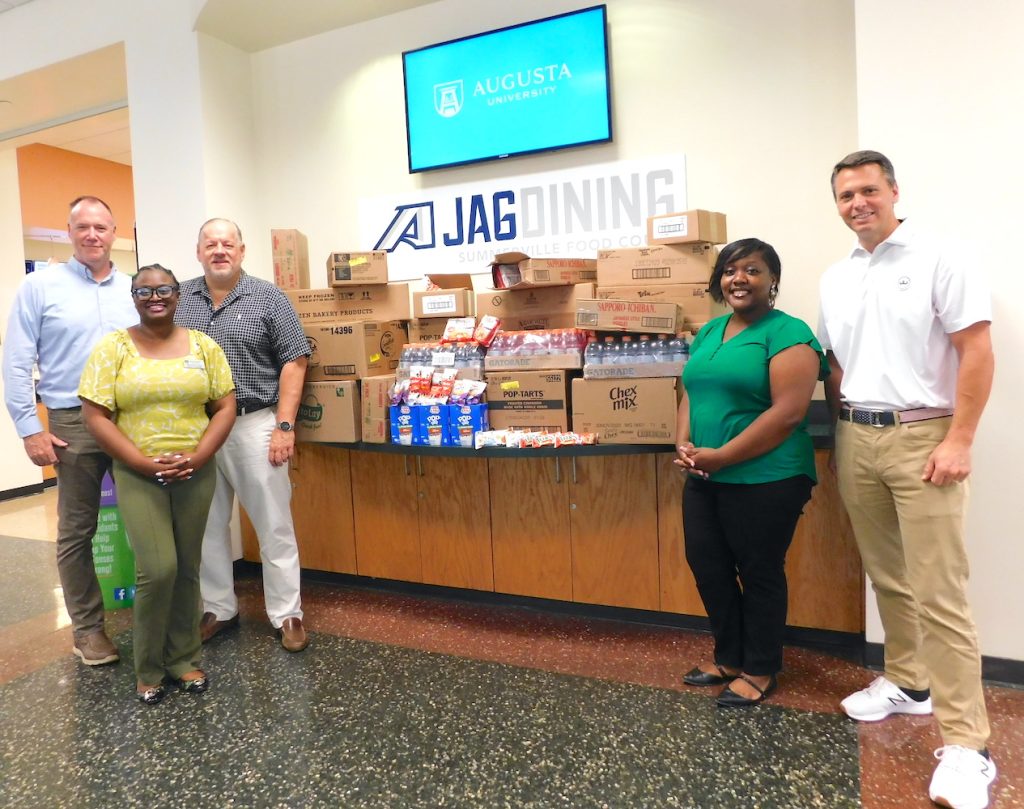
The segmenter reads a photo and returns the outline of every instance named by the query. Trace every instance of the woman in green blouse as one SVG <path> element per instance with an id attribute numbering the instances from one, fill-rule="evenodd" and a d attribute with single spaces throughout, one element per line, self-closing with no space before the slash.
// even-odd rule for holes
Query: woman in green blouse
<path id="1" fill-rule="evenodd" d="M 199 667 L 200 647 L 199 566 L 204 529 L 216 482 L 215 453 L 227 438 L 235 419 L 234 384 L 223 350 L 207 335 L 174 325 L 174 319 L 179 287 L 173 273 L 157 264 L 141 268 L 133 280 L 132 293 L 141 320 L 138 325 L 106 335 L 88 358 L 79 386 L 85 423 L 103 449 L 112 456 L 119 506 L 136 560 L 137 579 L 133 639 L 138 700 L 150 705 L 163 700 L 166 680 L 185 692 L 198 693 L 207 690 L 208 678 Z"/>
<path id="2" fill-rule="evenodd" d="M 683 677 L 687 684 L 701 686 L 725 685 L 717 700 L 721 707 L 739 707 L 759 704 L 777 687 L 776 674 L 782 669 L 782 649 L 787 607 L 785 556 L 798 519 L 816 481 L 813 445 L 806 431 L 806 413 L 817 381 L 829 373 L 825 358 L 809 326 L 774 308 L 782 267 L 774 247 L 757 239 L 743 239 L 723 247 L 710 279 L 709 292 L 716 301 L 729 303 L 733 313 L 712 320 L 696 335 L 682 378 L 684 389 L 677 420 L 678 465 L 687 478 L 682 499 L 686 555 L 710 621 L 715 643 L 713 661 L 704 661 Z"/>

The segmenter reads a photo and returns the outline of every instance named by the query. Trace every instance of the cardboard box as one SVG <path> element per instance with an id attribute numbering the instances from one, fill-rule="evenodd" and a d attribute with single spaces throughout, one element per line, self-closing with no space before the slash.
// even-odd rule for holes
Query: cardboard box
<path id="1" fill-rule="evenodd" d="M 451 435 L 448 414 L 448 405 L 439 404 L 431 405 L 414 405 L 413 409 L 415 416 L 413 435 L 413 445 L 440 447 L 439 446 L 451 446 Z"/>
<path id="2" fill-rule="evenodd" d="M 339 380 L 353 380 L 365 377 L 393 374 L 397 368 L 402 348 L 407 342 L 403 325 L 397 321 L 348 321 L 303 323 L 303 329 L 310 343 L 311 352 L 306 375 L 306 381 Z"/>
<path id="3" fill-rule="evenodd" d="M 308 289 L 310 285 L 308 251 L 308 242 L 306 236 L 296 229 L 271 229 L 274 283 L 281 289 Z"/>
<path id="4" fill-rule="evenodd" d="M 593 282 L 597 281 L 596 270 L 596 260 L 580 258 L 531 258 L 526 254 L 519 252 L 498 253 L 491 263 L 492 282 L 495 289 L 514 289 Z"/>
<path id="5" fill-rule="evenodd" d="M 392 405 L 388 410 L 388 418 L 391 423 L 391 443 L 412 446 L 412 435 L 413 429 L 416 425 L 416 415 L 413 411 L 411 404 Z"/>
<path id="6" fill-rule="evenodd" d="M 575 432 L 597 432 L 599 442 L 607 444 L 657 444 L 674 445 L 680 381 L 676 378 L 638 378 L 629 380 L 575 379 L 572 383 L 572 421 Z"/>
<path id="7" fill-rule="evenodd" d="M 386 418 L 384 419 L 375 419 L 362 422 L 362 442 L 367 443 L 388 443 L 391 439 L 391 431 L 390 419 Z"/>
<path id="8" fill-rule="evenodd" d="M 568 372 L 563 370 L 547 371 L 527 371 L 486 373 L 488 414 L 491 429 L 531 429 L 566 432 L 569 428 Z"/>
<path id="9" fill-rule="evenodd" d="M 447 318 L 441 317 L 439 318 L 421 318 L 409 320 L 408 327 L 409 342 L 414 343 L 438 343 L 443 336 L 447 322 Z"/>
<path id="10" fill-rule="evenodd" d="M 390 405 L 389 392 L 396 380 L 396 375 L 392 374 L 366 377 L 360 381 L 361 420 L 388 419 Z"/>
<path id="11" fill-rule="evenodd" d="M 598 282 L 599 286 L 698 283 L 708 284 L 718 254 L 713 245 L 702 242 L 688 245 L 656 245 L 647 247 L 599 250 L 597 261 Z"/>
<path id="12" fill-rule="evenodd" d="M 431 288 L 425 291 L 413 292 L 413 313 L 416 318 L 455 317 L 471 316 L 473 297 L 471 276 L 467 274 L 439 274 L 426 276 L 427 283 Z"/>
<path id="13" fill-rule="evenodd" d="M 360 381 L 361 420 L 362 426 L 362 441 L 369 443 L 388 443 L 390 435 L 389 415 L 390 407 L 389 391 L 397 379 L 393 373 L 385 375 L 366 377 Z"/>
<path id="14" fill-rule="evenodd" d="M 507 331 L 516 330 L 559 328 L 570 328 L 575 326 L 577 303 L 581 299 L 594 297 L 595 286 L 589 283 L 514 290 L 494 290 L 476 293 L 476 316 L 493 315 L 501 320 L 503 329 Z"/>
<path id="15" fill-rule="evenodd" d="M 670 244 L 680 244 L 698 242 L 704 242 L 722 245 L 728 241 L 726 229 L 726 215 L 722 213 L 700 210 L 693 210 L 688 212 L 666 214 L 649 217 L 647 221 L 647 245 Z"/>
<path id="16" fill-rule="evenodd" d="M 389 283 L 322 289 L 285 290 L 291 301 L 302 323 L 345 320 L 349 321 L 368 320 L 408 320 L 411 316 L 408 283 Z"/>
<path id="17" fill-rule="evenodd" d="M 683 330 L 683 318 L 678 304 L 671 302 L 656 303 L 644 300 L 594 299 L 579 300 L 576 325 L 580 328 L 594 330 L 676 334 Z"/>
<path id="18" fill-rule="evenodd" d="M 387 253 L 383 251 L 372 251 L 368 252 L 332 252 L 327 259 L 327 284 L 332 287 L 344 287 L 354 285 L 376 285 L 388 283 Z"/>
<path id="19" fill-rule="evenodd" d="M 322 443 L 328 442 L 351 443 L 361 441 L 360 398 L 357 382 L 352 381 L 326 382 L 308 382 L 304 385 L 295 425 L 297 441 Z"/>
<path id="20" fill-rule="evenodd" d="M 452 446 L 473 447 L 475 432 L 490 430 L 487 404 L 478 404 L 476 405 L 448 405 L 449 434 Z"/>
<path id="21" fill-rule="evenodd" d="M 675 362 L 641 363 L 625 365 L 600 365 L 586 364 L 583 368 L 583 378 L 588 379 L 617 379 L 640 378 L 673 377 L 677 378 L 681 376 L 685 364 L 682 360 Z"/>
<path id="22" fill-rule="evenodd" d="M 485 356 L 484 365 L 485 371 L 506 370 L 525 370 L 578 369 L 582 368 L 583 359 L 581 351 L 563 353 L 526 356 L 513 355 L 509 356 Z"/>
<path id="23" fill-rule="evenodd" d="M 673 302 L 680 305 L 686 330 L 694 324 L 702 324 L 729 311 L 726 305 L 715 302 L 708 291 L 707 283 L 700 284 L 675 284 L 599 286 L 596 293 L 597 299 L 614 299 L 630 301 Z"/>

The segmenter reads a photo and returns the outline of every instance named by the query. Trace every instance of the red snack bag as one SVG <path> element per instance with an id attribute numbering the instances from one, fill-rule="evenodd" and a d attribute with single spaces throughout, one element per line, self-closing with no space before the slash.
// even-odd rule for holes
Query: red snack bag
<path id="1" fill-rule="evenodd" d="M 473 339 L 481 345 L 489 347 L 495 336 L 501 328 L 501 320 L 491 315 L 484 315 L 481 318 L 473 334 Z"/>

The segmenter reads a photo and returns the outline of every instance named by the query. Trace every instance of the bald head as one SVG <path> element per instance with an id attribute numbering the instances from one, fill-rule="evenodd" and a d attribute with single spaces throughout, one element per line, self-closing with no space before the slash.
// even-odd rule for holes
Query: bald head
<path id="1" fill-rule="evenodd" d="M 245 251 L 239 226 L 231 220 L 220 218 L 213 218 L 204 223 L 200 230 L 197 246 L 197 260 L 202 264 L 208 285 L 212 288 L 233 288 L 241 274 Z"/>

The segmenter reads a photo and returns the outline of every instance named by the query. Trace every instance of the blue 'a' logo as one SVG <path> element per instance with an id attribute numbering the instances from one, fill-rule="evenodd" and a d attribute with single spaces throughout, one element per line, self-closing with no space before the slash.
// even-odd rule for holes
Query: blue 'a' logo
<path id="1" fill-rule="evenodd" d="M 398 206 L 394 217 L 373 249 L 393 252 L 399 244 L 404 243 L 416 249 L 434 248 L 436 244 L 433 201 Z"/>

